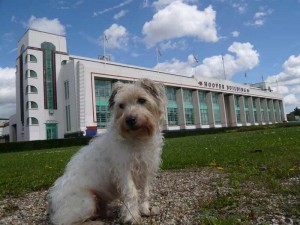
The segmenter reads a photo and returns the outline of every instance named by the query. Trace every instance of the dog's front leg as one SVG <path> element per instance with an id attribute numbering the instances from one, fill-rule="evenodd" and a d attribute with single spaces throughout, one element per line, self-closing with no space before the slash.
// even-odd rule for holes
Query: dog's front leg
<path id="1" fill-rule="evenodd" d="M 128 174 L 122 178 L 121 183 L 121 197 L 123 201 L 123 205 L 121 209 L 121 213 L 122 219 L 124 223 L 137 224 L 139 224 L 141 221 L 138 204 L 138 192 L 131 175 L 129 172 Z"/>
<path id="2" fill-rule="evenodd" d="M 159 208 L 157 207 L 151 207 L 149 203 L 150 191 L 149 181 L 147 179 L 141 186 L 140 194 L 141 192 L 140 199 L 140 211 L 142 216 L 149 216 L 158 215 L 159 213 Z"/>

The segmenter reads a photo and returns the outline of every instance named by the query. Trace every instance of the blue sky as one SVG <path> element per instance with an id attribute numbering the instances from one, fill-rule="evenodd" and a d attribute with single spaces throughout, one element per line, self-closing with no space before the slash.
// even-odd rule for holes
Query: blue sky
<path id="1" fill-rule="evenodd" d="M 59 1 L 19 0 L 0 0 L 0 117 L 8 117 L 15 112 L 15 62 L 17 55 L 17 42 L 29 27 L 41 30 L 66 35 L 69 54 L 95 58 L 103 54 L 103 43 L 104 33 L 107 39 L 106 46 L 106 53 L 111 56 L 112 61 L 173 72 L 189 76 L 193 75 L 219 78 L 223 79 L 222 56 L 224 60 L 227 79 L 241 83 L 256 83 L 264 80 L 269 82 L 276 92 L 277 88 L 285 97 L 286 111 L 289 112 L 296 107 L 300 107 L 300 0 L 290 0 L 286 1 L 274 0 L 163 0 L 128 0 L 124 1 L 108 0 L 63 0 Z"/>

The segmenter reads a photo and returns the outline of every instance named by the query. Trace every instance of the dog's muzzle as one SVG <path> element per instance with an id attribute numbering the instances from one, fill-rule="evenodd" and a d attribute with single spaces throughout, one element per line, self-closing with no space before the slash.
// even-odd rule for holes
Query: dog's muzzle
<path id="1" fill-rule="evenodd" d="M 134 116 L 131 115 L 127 117 L 125 121 L 127 126 L 129 127 L 127 128 L 134 129 L 135 129 L 137 124 L 137 118 L 138 117 Z"/>

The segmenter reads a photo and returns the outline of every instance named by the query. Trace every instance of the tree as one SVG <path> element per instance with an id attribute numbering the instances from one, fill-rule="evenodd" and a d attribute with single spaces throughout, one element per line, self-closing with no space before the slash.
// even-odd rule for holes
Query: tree
<path id="1" fill-rule="evenodd" d="M 300 110 L 297 106 L 294 110 L 293 114 L 299 116 L 300 116 Z"/>

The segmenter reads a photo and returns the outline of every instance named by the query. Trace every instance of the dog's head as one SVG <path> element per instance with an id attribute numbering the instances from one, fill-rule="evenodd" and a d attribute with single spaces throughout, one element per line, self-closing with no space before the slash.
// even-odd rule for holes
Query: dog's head
<path id="1" fill-rule="evenodd" d="M 121 83 L 119 82 L 115 83 L 113 92 L 109 100 L 109 107 L 112 112 L 112 123 L 117 126 L 119 134 L 124 138 L 131 137 L 143 137 L 152 136 L 159 128 L 164 118 L 165 112 L 166 96 L 164 87 L 162 84 L 156 83 L 148 79 L 141 79 L 133 83 Z"/>

